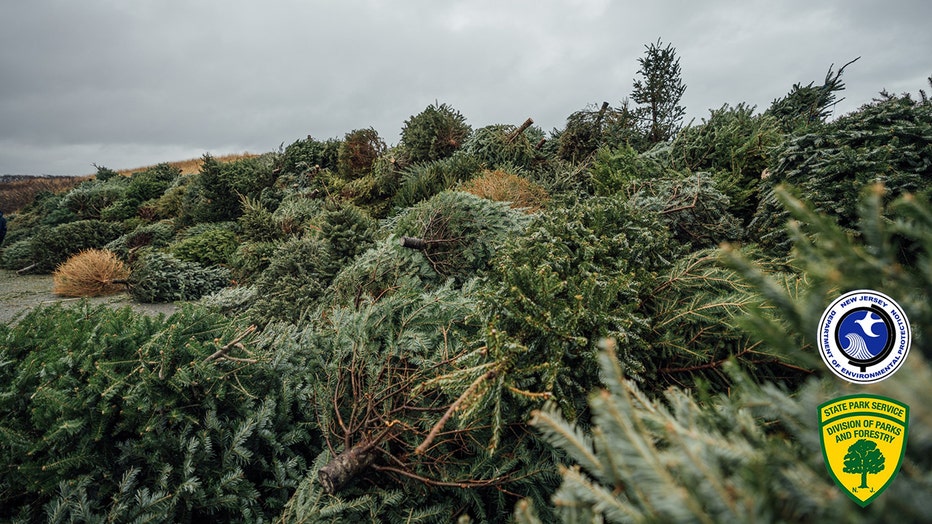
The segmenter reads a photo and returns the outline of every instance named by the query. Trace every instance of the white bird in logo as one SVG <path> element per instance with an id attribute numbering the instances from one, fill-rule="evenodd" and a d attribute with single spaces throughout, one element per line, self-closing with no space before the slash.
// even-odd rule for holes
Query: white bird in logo
<path id="1" fill-rule="evenodd" d="M 882 323 L 883 321 L 878 318 L 874 318 L 871 311 L 866 311 L 864 318 L 855 321 L 855 323 L 859 324 L 861 328 L 866 335 L 870 337 L 877 337 L 881 335 L 875 334 L 872 330 L 873 325 L 877 323 Z"/>

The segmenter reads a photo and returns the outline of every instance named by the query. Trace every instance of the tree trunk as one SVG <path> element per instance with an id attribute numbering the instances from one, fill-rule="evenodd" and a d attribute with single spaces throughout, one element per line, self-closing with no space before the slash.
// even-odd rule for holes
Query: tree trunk
<path id="1" fill-rule="evenodd" d="M 507 142 L 509 143 L 515 140 L 519 136 L 528 128 L 534 124 L 533 119 L 529 118 L 508 137 Z"/>
<path id="2" fill-rule="evenodd" d="M 371 465 L 375 458 L 375 451 L 371 442 L 363 442 L 339 454 L 319 470 L 318 479 L 327 494 L 333 494 L 340 490 L 345 484 Z"/>
<path id="3" fill-rule="evenodd" d="M 609 103 L 606 101 L 604 101 L 597 115 L 596 122 L 596 127 L 601 134 L 601 124 L 604 118 L 606 112 L 609 107 Z"/>
<path id="4" fill-rule="evenodd" d="M 427 247 L 427 241 L 423 239 L 419 238 L 403 236 L 400 240 L 400 246 L 411 249 L 422 250 Z"/>
<path id="5" fill-rule="evenodd" d="M 867 472 L 865 471 L 861 473 L 861 485 L 857 487 L 860 488 L 867 488 L 870 486 L 868 486 L 866 481 L 867 477 Z"/>

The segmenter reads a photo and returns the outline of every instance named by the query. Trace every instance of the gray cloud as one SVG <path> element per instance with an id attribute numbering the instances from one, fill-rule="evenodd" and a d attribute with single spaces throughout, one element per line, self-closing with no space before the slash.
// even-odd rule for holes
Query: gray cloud
<path id="1" fill-rule="evenodd" d="M 645 44 L 661 39 L 677 47 L 687 88 L 684 100 L 690 117 L 700 119 L 724 103 L 748 102 L 762 109 L 797 82 L 821 81 L 830 65 L 863 57 L 846 71 L 847 99 L 836 108 L 839 115 L 869 101 L 882 89 L 917 92 L 932 71 L 927 55 L 932 39 L 924 26 L 932 11 L 927 1 L 894 2 L 884 6 L 871 2 L 654 2 L 634 7 L 606 0 L 544 1 L 365 1 L 323 2 L 274 0 L 267 2 L 223 1 L 87 0 L 80 2 L 38 0 L 5 5 L 0 30 L 0 173 L 92 173 L 91 163 L 123 168 L 213 153 L 273 150 L 309 134 L 319 138 L 338 137 L 353 129 L 373 126 L 389 142 L 395 142 L 405 120 L 436 100 L 454 105 L 476 127 L 493 123 L 519 123 L 529 116 L 546 130 L 563 125 L 569 113 L 604 100 L 616 104 L 629 94 Z"/>

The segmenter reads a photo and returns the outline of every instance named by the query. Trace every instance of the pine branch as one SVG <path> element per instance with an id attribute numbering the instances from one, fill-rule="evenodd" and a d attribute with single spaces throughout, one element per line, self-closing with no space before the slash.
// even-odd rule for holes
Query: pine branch
<path id="1" fill-rule="evenodd" d="M 445 425 L 454 412 L 458 410 L 465 400 L 471 396 L 481 383 L 496 377 L 497 371 L 493 369 L 484 374 L 479 377 L 453 402 L 440 419 L 432 428 L 425 440 L 414 450 L 415 455 L 420 455 L 424 453 Z"/>
<path id="2" fill-rule="evenodd" d="M 241 343 L 242 340 L 257 330 L 257 325 L 251 325 L 238 335 L 234 339 L 211 355 L 205 358 L 203 362 L 208 362 L 220 358 L 226 358 L 231 360 L 235 360 L 247 362 L 257 362 L 253 359 L 235 359 L 226 356 L 226 353 L 233 348 L 237 347 L 244 350 L 244 346 Z"/>

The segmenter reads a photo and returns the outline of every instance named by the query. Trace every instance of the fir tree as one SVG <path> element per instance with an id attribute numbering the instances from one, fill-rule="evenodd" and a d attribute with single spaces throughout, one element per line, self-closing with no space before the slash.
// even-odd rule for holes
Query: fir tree
<path id="1" fill-rule="evenodd" d="M 471 128 L 462 114 L 446 104 L 433 104 L 428 106 L 420 113 L 411 117 L 405 121 L 401 134 L 401 143 L 410 162 L 415 163 L 425 161 L 437 160 L 447 157 L 460 148 L 471 132 Z"/>
<path id="2" fill-rule="evenodd" d="M 682 81 L 679 60 L 671 43 L 663 47 L 660 39 L 655 43 L 646 46 L 645 56 L 638 59 L 640 66 L 638 73 L 641 77 L 635 80 L 631 98 L 638 106 L 637 111 L 640 116 L 645 133 L 650 144 L 654 144 L 667 141 L 675 135 L 685 114 L 685 108 L 679 104 L 686 87 Z"/>

